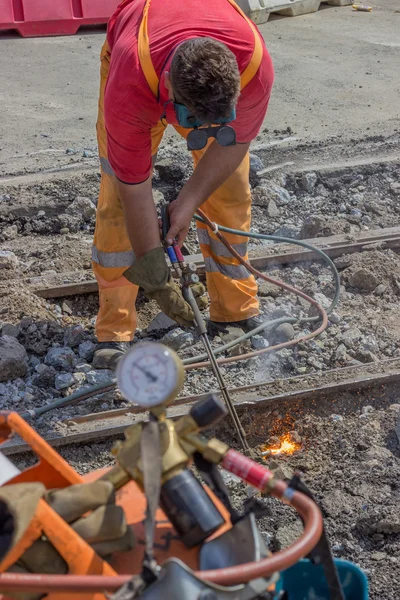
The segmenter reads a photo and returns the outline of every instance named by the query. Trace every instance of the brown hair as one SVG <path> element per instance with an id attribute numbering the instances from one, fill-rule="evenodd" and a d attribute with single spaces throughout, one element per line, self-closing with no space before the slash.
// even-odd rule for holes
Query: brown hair
<path id="1" fill-rule="evenodd" d="M 240 92 L 240 75 L 235 55 L 222 43 L 211 38 L 201 37 L 188 40 L 180 45 L 175 52 L 170 69 L 170 78 L 174 95 L 175 101 L 183 104 L 192 111 L 195 117 L 206 123 L 212 123 L 216 118 L 228 117 L 237 102 Z"/>

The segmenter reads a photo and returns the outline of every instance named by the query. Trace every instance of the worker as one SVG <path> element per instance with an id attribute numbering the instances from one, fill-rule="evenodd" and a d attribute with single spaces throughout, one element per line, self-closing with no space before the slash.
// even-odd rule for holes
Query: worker
<path id="1" fill-rule="evenodd" d="M 93 364 L 97 368 L 112 368 L 133 340 L 136 324 L 135 300 L 140 285 L 148 297 L 156 300 L 162 311 L 182 325 L 190 325 L 193 315 L 178 286 L 172 279 L 161 243 L 156 209 L 152 196 L 152 171 L 163 134 L 168 123 L 185 139 L 194 159 L 194 172 L 169 206 L 170 226 L 166 241 L 183 244 L 196 209 L 200 206 L 210 219 L 222 225 L 243 231 L 250 230 L 251 200 L 249 181 L 249 146 L 260 130 L 269 102 L 273 80 L 273 65 L 262 38 L 255 26 L 232 0 L 124 0 L 109 21 L 107 39 L 101 51 L 101 81 L 97 129 L 101 171 L 101 182 L 92 255 L 93 267 L 99 288 L 100 307 L 96 323 L 97 344 Z M 210 300 L 209 333 L 223 331 L 227 324 L 236 324 L 248 331 L 261 323 L 256 281 L 203 224 L 197 224 L 197 234 L 205 262 L 207 287 Z M 228 233 L 227 238 L 242 257 L 247 258 L 247 238 Z"/>

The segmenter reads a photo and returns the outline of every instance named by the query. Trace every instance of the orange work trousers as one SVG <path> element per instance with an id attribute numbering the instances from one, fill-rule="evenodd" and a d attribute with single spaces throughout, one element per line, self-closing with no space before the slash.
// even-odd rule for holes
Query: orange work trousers
<path id="1" fill-rule="evenodd" d="M 133 339 L 136 326 L 136 315 L 135 304 L 138 288 L 123 277 L 124 270 L 133 263 L 134 255 L 127 235 L 123 210 L 118 194 L 116 179 L 107 158 L 107 140 L 104 119 L 104 93 L 109 67 L 108 43 L 104 43 L 101 55 L 101 76 L 97 128 L 97 133 L 101 170 L 101 181 L 92 254 L 92 263 L 99 289 L 99 311 L 96 322 L 96 333 L 99 341 L 129 341 Z M 259 303 L 257 297 L 257 285 L 254 278 L 227 250 L 214 234 L 203 223 L 197 223 L 197 230 L 201 251 L 205 260 L 207 289 L 210 297 L 210 318 L 215 321 L 224 322 L 243 320 L 259 313 Z M 249 156 L 248 154 L 230 178 L 211 195 L 201 207 L 210 219 L 221 225 L 244 231 L 249 231 L 251 216 L 251 198 L 249 182 Z M 232 234 L 224 234 L 240 255 L 247 259 L 247 238 Z M 152 143 L 152 156 L 156 155 L 165 127 L 160 121 L 151 131 Z M 195 168 L 206 149 L 192 152 Z M 185 137 L 190 130 L 174 127 L 181 136 Z"/>

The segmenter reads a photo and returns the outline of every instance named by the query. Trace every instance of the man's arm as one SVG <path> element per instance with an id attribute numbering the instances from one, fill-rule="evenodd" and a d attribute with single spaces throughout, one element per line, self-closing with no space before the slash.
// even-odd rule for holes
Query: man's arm
<path id="1" fill-rule="evenodd" d="M 148 298 L 156 300 L 161 310 L 168 316 L 179 324 L 185 326 L 191 326 L 194 318 L 192 310 L 183 298 L 180 287 L 171 276 L 160 240 L 160 233 L 157 215 L 152 195 L 151 178 L 144 182 L 136 185 L 125 184 L 119 181 L 117 185 L 125 215 L 127 233 L 136 257 L 134 262 L 123 274 L 128 281 L 143 288 Z"/>
<path id="2" fill-rule="evenodd" d="M 129 239 L 137 260 L 151 250 L 160 246 L 160 234 L 156 209 L 152 195 L 152 187 L 151 176 L 147 180 L 142 183 L 134 185 L 125 184 L 118 180 L 117 186 L 125 216 L 126 227 Z"/>
<path id="3" fill-rule="evenodd" d="M 171 226 L 166 238 L 171 245 L 174 238 L 178 237 L 178 244 L 182 244 L 187 235 L 191 220 L 195 212 L 207 199 L 220 186 L 231 176 L 243 160 L 251 143 L 238 144 L 227 147 L 222 147 L 215 140 L 209 147 L 201 159 L 194 172 L 179 194 L 177 199 L 171 203 L 169 211 Z"/>

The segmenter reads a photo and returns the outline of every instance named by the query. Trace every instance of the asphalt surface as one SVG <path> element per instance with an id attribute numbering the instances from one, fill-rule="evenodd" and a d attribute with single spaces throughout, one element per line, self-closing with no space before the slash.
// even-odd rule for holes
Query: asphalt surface
<path id="1" fill-rule="evenodd" d="M 351 7 L 336 7 L 325 5 L 316 13 L 294 18 L 274 16 L 260 27 L 275 64 L 276 82 L 265 125 L 268 130 L 258 142 L 273 139 L 272 132 L 290 127 L 297 141 L 325 140 L 337 136 L 347 139 L 392 134 L 400 126 L 400 12 L 398 0 L 377 0 L 371 13 L 354 12 Z M 2 116 L 0 123 L 0 176 L 17 174 L 80 164 L 95 166 L 96 160 L 91 153 L 95 147 L 95 127 L 98 89 L 99 53 L 105 34 L 105 28 L 84 30 L 71 37 L 24 39 L 12 32 L 0 35 L 2 82 L 0 93 Z M 77 154 L 66 154 L 67 148 L 72 149 Z M 87 156 L 82 156 L 85 147 Z"/>

